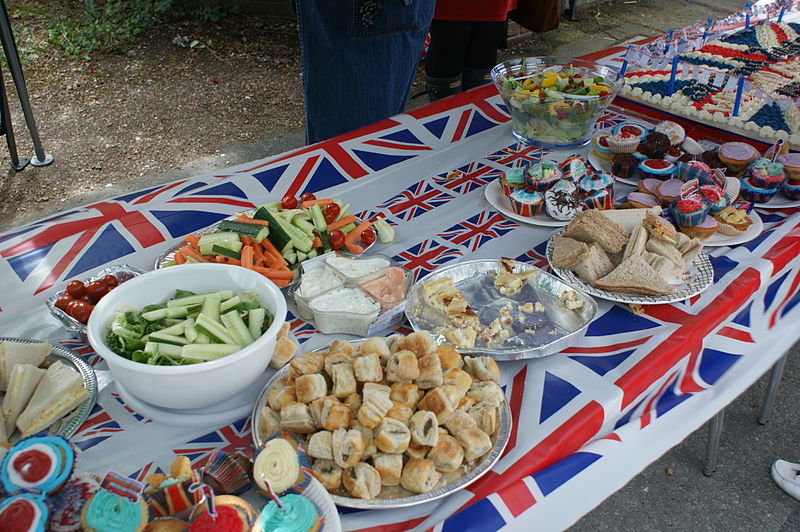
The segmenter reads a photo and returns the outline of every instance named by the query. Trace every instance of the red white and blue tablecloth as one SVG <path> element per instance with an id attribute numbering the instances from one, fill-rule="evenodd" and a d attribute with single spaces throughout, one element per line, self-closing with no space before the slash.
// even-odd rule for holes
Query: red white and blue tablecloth
<path id="1" fill-rule="evenodd" d="M 439 266 L 465 259 L 511 256 L 546 268 L 545 246 L 553 228 L 537 228 L 506 219 L 485 201 L 483 187 L 510 166 L 522 165 L 539 156 L 535 149 L 513 142 L 507 114 L 493 87 L 481 88 L 335 139 L 274 157 L 112 198 L 0 234 L 0 335 L 49 339 L 76 351 L 96 368 L 101 388 L 98 405 L 73 439 L 80 450 L 79 469 L 100 472 L 113 468 L 138 478 L 167 469 L 177 454 L 187 455 L 199 466 L 214 449 L 251 452 L 250 419 L 244 418 L 224 427 L 188 428 L 170 427 L 145 418 L 124 402 L 102 360 L 87 346 L 70 337 L 48 313 L 43 300 L 70 279 L 85 277 L 105 266 L 121 262 L 151 270 L 157 257 L 187 234 L 238 212 L 301 190 L 341 198 L 364 217 L 380 214 L 397 227 L 397 242 L 376 249 L 405 265 L 417 278 Z M 558 530 L 570 525 L 721 409 L 759 377 L 800 337 L 796 324 L 800 313 L 800 214 L 793 210 L 760 212 L 766 231 L 753 241 L 736 247 L 711 250 L 715 284 L 702 294 L 682 303 L 647 307 L 641 316 L 626 307 L 601 301 L 599 316 L 578 344 L 557 355 L 532 361 L 502 364 L 502 382 L 513 413 L 514 427 L 508 449 L 492 471 L 472 486 L 445 499 L 412 508 L 377 511 L 341 511 L 344 529 L 399 531 L 409 529 L 460 530 Z M 330 341 L 300 319 L 292 321 L 294 335 L 310 349 Z M 603 128 L 625 120 L 618 112 L 608 112 L 597 126 Z M 452 180 L 446 177 L 455 168 L 464 174 Z"/>

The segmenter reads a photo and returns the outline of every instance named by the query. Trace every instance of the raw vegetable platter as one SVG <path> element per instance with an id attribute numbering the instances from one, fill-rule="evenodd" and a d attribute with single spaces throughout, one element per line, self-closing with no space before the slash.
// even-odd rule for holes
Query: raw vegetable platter
<path id="1" fill-rule="evenodd" d="M 215 262 L 232 264 L 250 268 L 264 275 L 280 287 L 286 287 L 294 278 L 294 270 L 304 261 L 331 251 L 344 250 L 358 254 L 371 247 L 378 237 L 382 242 L 394 241 L 394 230 L 386 221 L 379 219 L 373 222 L 361 220 L 349 212 L 349 206 L 338 199 L 318 199 L 309 194 L 303 194 L 300 201 L 292 197 L 285 197 L 279 202 L 267 203 L 253 210 L 234 215 L 196 233 L 187 235 L 182 242 L 169 249 L 156 260 L 155 268 L 159 268 L 190 262 Z"/>

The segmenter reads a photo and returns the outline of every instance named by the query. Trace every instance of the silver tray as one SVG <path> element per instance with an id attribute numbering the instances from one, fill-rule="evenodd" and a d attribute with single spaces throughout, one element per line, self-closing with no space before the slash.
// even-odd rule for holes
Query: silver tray
<path id="1" fill-rule="evenodd" d="M 48 366 L 54 363 L 65 363 L 82 376 L 85 388 L 89 394 L 88 398 L 70 413 L 50 427 L 50 430 L 66 438 L 70 438 L 78 429 L 88 417 L 97 400 L 98 390 L 96 375 L 92 367 L 70 350 L 60 345 L 51 343 L 51 352 L 45 360 L 44 365 Z M 0 342 L 13 342 L 27 344 L 44 342 L 42 340 L 10 337 L 0 337 Z"/>
<path id="2" fill-rule="evenodd" d="M 472 470 L 442 486 L 430 492 L 405 497 L 367 500 L 331 494 L 332 499 L 337 506 L 360 509 L 388 509 L 409 507 L 425 503 L 445 497 L 473 483 L 489 471 L 500 458 L 510 439 L 512 419 L 507 397 L 499 409 L 499 425 L 496 435 L 492 437 L 494 444 L 492 448 L 476 465 Z M 251 414 L 251 432 L 255 448 L 260 449 L 264 443 L 258 432 L 257 421 L 259 412 L 267 403 L 266 399 L 273 383 L 282 378 L 288 373 L 290 367 L 288 364 L 279 370 L 275 374 L 265 385 L 254 404 Z M 358 344 L 363 340 L 354 340 L 350 343 Z M 320 351 L 326 348 L 322 348 L 313 351 Z"/>
<path id="3" fill-rule="evenodd" d="M 674 294 L 652 296 L 608 291 L 593 287 L 576 276 L 572 271 L 553 267 L 551 260 L 552 256 L 553 240 L 562 232 L 558 232 L 553 235 L 548 242 L 546 253 L 547 259 L 552 269 L 559 277 L 580 287 L 586 292 L 596 297 L 620 303 L 647 305 L 671 303 L 682 301 L 699 294 L 713 284 L 714 270 L 708 257 L 703 252 L 695 259 L 689 269 L 689 279 L 684 283 L 677 286 L 678 290 Z"/>
<path id="4" fill-rule="evenodd" d="M 480 318 L 481 325 L 486 325 L 500 315 L 499 310 L 507 301 L 516 306 L 528 302 L 542 302 L 545 310 L 527 314 L 519 313 L 520 320 L 515 320 L 513 329 L 518 334 L 508 337 L 502 344 L 458 349 L 461 353 L 478 353 L 490 356 L 498 361 L 506 361 L 539 358 L 557 353 L 572 345 L 584 336 L 590 322 L 595 318 L 598 308 L 597 303 L 582 291 L 554 276 L 529 264 L 517 261 L 513 271 L 517 273 L 537 269 L 539 274 L 529 279 L 527 285 L 515 296 L 503 296 L 493 286 L 493 276 L 488 273 L 500 271 L 499 259 L 463 261 L 437 269 L 419 280 L 412 286 L 406 301 L 405 313 L 414 330 L 431 330 L 447 324 L 443 316 L 430 309 L 422 300 L 422 287 L 425 282 L 444 277 L 450 277 Z M 558 297 L 566 291 L 574 291 L 583 305 L 578 311 L 569 310 Z M 535 329 L 534 333 L 524 332 L 524 328 Z"/>
<path id="5" fill-rule="evenodd" d="M 169 248 L 156 259 L 154 266 L 155 269 L 160 269 L 166 266 L 164 265 L 173 260 L 176 251 L 187 244 L 182 240 L 170 248 Z M 202 235 L 215 232 L 217 229 L 221 221 L 229 220 L 228 221 L 234 220 L 239 216 L 238 212 L 237 214 L 229 216 L 216 223 L 194 232 L 195 235 Z M 363 246 L 363 252 L 365 252 L 373 246 L 375 242 L 371 243 L 373 244 Z M 255 210 L 243 211 L 251 215 Z M 360 222 L 361 218 L 357 218 L 358 222 Z"/>
<path id="6" fill-rule="evenodd" d="M 61 321 L 65 329 L 73 333 L 84 343 L 88 344 L 87 326 L 74 319 L 64 311 L 55 307 L 55 303 L 60 296 L 67 292 L 63 289 L 56 292 L 46 300 L 46 304 L 51 314 Z M 96 275 L 82 281 L 86 283 L 99 279 L 106 275 L 111 274 L 115 275 L 120 283 L 126 282 L 132 278 L 145 273 L 144 270 L 124 264 L 120 264 L 111 266 L 99 271 Z"/>

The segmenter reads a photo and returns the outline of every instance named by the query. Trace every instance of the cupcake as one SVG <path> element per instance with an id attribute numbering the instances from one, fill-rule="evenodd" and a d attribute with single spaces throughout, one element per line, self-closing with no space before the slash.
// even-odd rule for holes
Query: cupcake
<path id="1" fill-rule="evenodd" d="M 281 507 L 274 501 L 270 501 L 264 508 L 254 523 L 253 532 L 269 532 L 279 530 L 283 532 L 315 532 L 320 529 L 321 521 L 319 512 L 315 505 L 308 499 L 298 494 L 289 494 L 280 497 Z"/>
<path id="2" fill-rule="evenodd" d="M 690 237 L 701 240 L 705 240 L 719 230 L 719 224 L 715 218 L 711 216 L 707 216 L 700 224 L 693 226 L 684 226 L 679 224 L 680 231 Z"/>
<path id="3" fill-rule="evenodd" d="M 772 162 L 768 159 L 764 158 L 759 158 L 752 161 L 750 165 L 750 180 L 755 186 L 766 189 L 777 188 L 782 184 L 786 177 L 784 170 L 784 165 L 778 162 Z"/>
<path id="4" fill-rule="evenodd" d="M 606 210 L 613 209 L 614 205 L 612 193 L 606 189 L 598 190 L 585 197 L 583 201 L 588 208 Z"/>
<path id="5" fill-rule="evenodd" d="M 651 194 L 636 191 L 628 193 L 626 200 L 629 205 L 634 208 L 648 208 L 656 206 L 660 206 L 660 202 L 657 197 Z"/>
<path id="6" fill-rule="evenodd" d="M 729 170 L 729 175 L 740 176 L 745 172 L 750 162 L 760 155 L 751 145 L 740 142 L 726 142 L 719 147 L 717 154 L 720 161 Z"/>
<path id="7" fill-rule="evenodd" d="M 679 147 L 673 147 L 664 154 L 664 159 L 672 163 L 676 163 L 684 154 Z"/>
<path id="8" fill-rule="evenodd" d="M 608 145 L 608 134 L 600 134 L 594 136 L 592 140 L 593 150 L 593 154 L 600 159 L 605 161 L 609 161 L 613 158 L 614 154 Z"/>
<path id="9" fill-rule="evenodd" d="M 663 180 L 669 179 L 674 175 L 676 166 L 674 164 L 663 159 L 648 159 L 641 162 L 638 167 L 644 178 L 657 178 Z"/>
<path id="10" fill-rule="evenodd" d="M 562 178 L 562 173 L 555 161 L 547 160 L 533 164 L 529 166 L 525 174 L 525 187 L 528 192 L 539 192 L 543 193 L 550 188 L 559 180 Z"/>
<path id="11" fill-rule="evenodd" d="M 700 188 L 700 194 L 710 202 L 709 214 L 713 214 L 725 208 L 730 204 L 730 200 L 723 189 L 716 185 L 702 185 Z"/>
<path id="12" fill-rule="evenodd" d="M 682 162 L 680 161 L 676 163 L 675 173 L 675 177 L 683 181 L 687 181 L 691 179 L 697 178 L 700 183 L 704 184 L 708 181 L 708 177 L 711 173 L 711 168 L 705 163 L 701 161 L 696 161 Z"/>
<path id="13" fill-rule="evenodd" d="M 646 194 L 655 195 L 658 188 L 663 182 L 662 180 L 653 178 L 646 178 L 639 182 L 637 186 L 639 191 Z"/>
<path id="14" fill-rule="evenodd" d="M 557 220 L 564 221 L 571 220 L 580 209 L 579 202 L 575 195 L 564 190 L 559 190 L 551 189 L 544 194 L 545 209 L 548 215 Z"/>
<path id="15" fill-rule="evenodd" d="M 741 188 L 740 193 L 740 197 L 747 201 L 750 201 L 756 203 L 765 203 L 772 199 L 777 193 L 779 189 L 778 187 L 766 189 L 759 187 L 752 183 L 749 178 L 741 178 L 740 182 Z"/>
<path id="16" fill-rule="evenodd" d="M 678 199 L 670 203 L 670 211 L 678 226 L 695 226 L 699 225 L 708 217 L 709 205 L 699 194 L 692 194 L 684 198 Z"/>
<path id="17" fill-rule="evenodd" d="M 209 511 L 208 503 L 204 501 L 194 509 L 190 518 L 189 532 L 250 532 L 255 516 L 255 511 L 247 501 L 239 497 L 231 495 L 222 495 L 213 497 L 214 514 Z"/>
<path id="18" fill-rule="evenodd" d="M 528 192 L 524 190 L 518 190 L 509 197 L 512 212 L 518 215 L 526 217 L 532 217 L 541 213 L 544 207 L 544 198 L 542 193 L 538 192 Z"/>
<path id="19" fill-rule="evenodd" d="M 501 189 L 506 196 L 510 195 L 513 191 L 521 189 L 525 187 L 525 172 L 523 168 L 515 167 L 507 170 L 500 179 Z"/>
<path id="20" fill-rule="evenodd" d="M 54 532 L 68 532 L 80 530 L 81 525 L 81 512 L 84 505 L 94 493 L 100 489 L 100 479 L 94 475 L 87 473 L 77 473 L 53 496 L 48 501 L 51 509 L 49 527 Z"/>
<path id="21" fill-rule="evenodd" d="M 613 176 L 624 178 L 629 178 L 633 177 L 637 167 L 638 162 L 634 156 L 630 153 L 618 153 L 613 156 L 611 167 Z"/>
<path id="22" fill-rule="evenodd" d="M 687 154 L 694 157 L 698 157 L 702 154 L 704 150 L 700 144 L 693 138 L 686 136 L 680 146 L 683 151 Z"/>
<path id="23" fill-rule="evenodd" d="M 222 451 L 217 451 L 203 468 L 202 473 L 202 480 L 211 487 L 216 494 L 224 494 L 237 495 L 247 490 L 251 485 L 252 463 L 247 457 L 240 453 L 229 454 Z"/>
<path id="24" fill-rule="evenodd" d="M 782 139 L 783 141 L 780 145 L 777 155 L 783 155 L 789 153 L 789 144 L 787 139 Z M 775 144 L 773 144 L 763 153 L 763 157 L 772 160 L 775 146 Z"/>
<path id="25" fill-rule="evenodd" d="M 64 485 L 71 475 L 75 464 L 75 451 L 68 441 L 62 437 L 54 435 L 34 435 L 21 440 L 9 449 L 0 466 L 0 479 L 6 493 L 13 493 L 19 491 L 39 492 L 45 494 L 51 494 L 57 491 Z"/>
<path id="26" fill-rule="evenodd" d="M 624 134 L 634 136 L 640 140 L 644 139 L 649 131 L 646 128 L 640 125 L 629 122 L 625 122 L 612 127 L 612 135 L 619 135 Z"/>
<path id="27" fill-rule="evenodd" d="M 641 138 L 637 135 L 625 132 L 621 132 L 619 133 L 610 135 L 606 138 L 609 149 L 613 152 L 618 154 L 621 153 L 631 153 L 637 150 Z"/>
<path id="28" fill-rule="evenodd" d="M 578 155 L 572 155 L 559 164 L 559 169 L 561 170 L 563 178 L 577 181 L 586 175 L 589 171 L 589 165 L 586 160 L 586 159 Z"/>
<path id="29" fill-rule="evenodd" d="M 664 206 L 668 205 L 671 201 L 678 199 L 681 195 L 681 190 L 684 184 L 684 182 L 676 178 L 673 178 L 666 181 L 663 181 L 660 186 L 656 189 L 656 196 Z"/>
<path id="30" fill-rule="evenodd" d="M 566 179 L 562 179 L 557 182 L 551 187 L 550 191 L 555 191 L 562 190 L 567 192 L 574 195 L 577 191 L 577 187 L 576 183 L 570 180 Z"/>
<path id="31" fill-rule="evenodd" d="M 789 184 L 795 186 L 800 184 L 800 153 L 786 153 L 788 154 L 779 155 L 777 161 L 784 165 L 784 171 L 789 182 Z"/>
<path id="32" fill-rule="evenodd" d="M 610 194 L 613 189 L 614 178 L 610 174 L 603 172 L 599 172 L 586 176 L 578 182 L 578 187 L 579 195 L 584 198 L 600 190 L 607 190 Z"/>
<path id="33" fill-rule="evenodd" d="M 719 222 L 719 232 L 724 235 L 735 236 L 745 231 L 754 222 L 747 216 L 747 212 L 743 209 L 739 209 L 733 206 L 728 206 L 723 209 L 711 215 Z"/>
<path id="34" fill-rule="evenodd" d="M 101 483 L 100 489 L 93 494 L 83 507 L 81 515 L 81 524 L 85 532 L 115 532 L 122 530 L 133 532 L 142 532 L 147 524 L 149 519 L 147 506 L 141 495 L 142 484 L 110 470 Z"/>
<path id="35" fill-rule="evenodd" d="M 646 138 L 642 141 L 640 143 L 637 151 L 652 159 L 656 159 L 663 158 L 664 155 L 672 146 L 671 142 L 668 136 L 662 133 L 654 131 L 648 134 Z"/>
<path id="36" fill-rule="evenodd" d="M 632 153 L 633 157 L 635 158 L 637 162 L 641 162 L 648 159 L 649 157 L 638 150 Z"/>
<path id="37" fill-rule="evenodd" d="M 299 450 L 298 442 L 288 434 L 282 434 L 267 441 L 255 457 L 253 464 L 253 477 L 256 484 L 262 493 L 269 496 L 271 490 L 279 495 L 291 487 L 303 481 L 303 474 L 301 470 L 301 455 L 306 468 L 307 456 L 304 451 Z M 511 198 L 521 194 L 528 194 L 523 190 L 518 190 L 512 194 Z M 269 490 L 265 482 L 269 482 Z"/>
<path id="38" fill-rule="evenodd" d="M 783 183 L 780 189 L 787 198 L 793 201 L 800 200 L 800 184 L 796 185 L 791 185 L 788 181 Z"/>
<path id="39" fill-rule="evenodd" d="M 679 146 L 685 138 L 685 131 L 683 127 L 675 122 L 671 121 L 663 121 L 655 126 L 654 131 L 666 135 L 669 139 L 671 146 Z"/>
<path id="40" fill-rule="evenodd" d="M 0 501 L 0 524 L 7 526 L 9 527 L 2 530 L 17 531 L 33 531 L 37 532 L 45 530 L 49 515 L 48 507 L 41 498 L 30 494 L 25 493 L 11 496 Z"/>
<path id="41" fill-rule="evenodd" d="M 703 152 L 700 157 L 700 160 L 708 165 L 710 169 L 722 168 L 726 170 L 728 169 L 726 167 L 719 158 L 718 151 L 717 149 L 713 149 Z"/>

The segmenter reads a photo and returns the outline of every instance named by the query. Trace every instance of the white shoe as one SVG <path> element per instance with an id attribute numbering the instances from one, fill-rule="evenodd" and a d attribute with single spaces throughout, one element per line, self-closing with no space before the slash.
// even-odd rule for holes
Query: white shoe
<path id="1" fill-rule="evenodd" d="M 795 499 L 800 500 L 800 464 L 797 464 L 782 460 L 776 460 L 771 467 L 771 475 L 776 484 Z"/>

